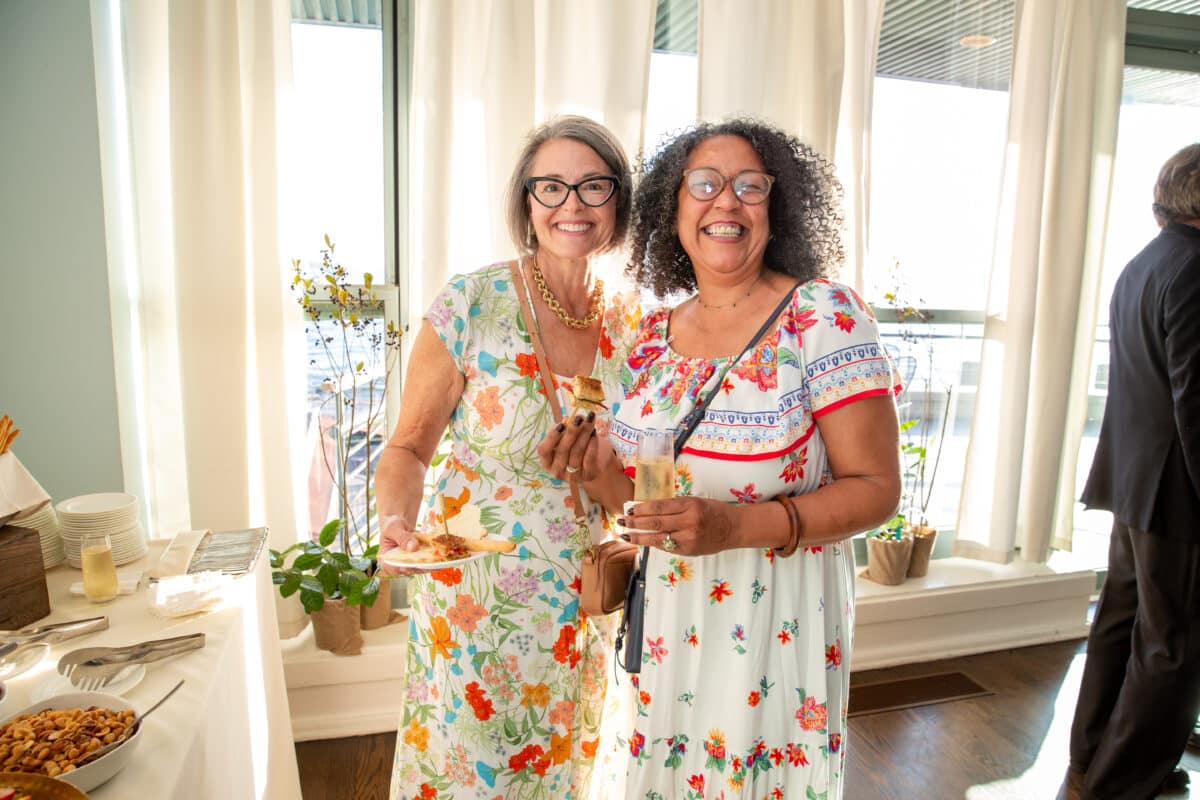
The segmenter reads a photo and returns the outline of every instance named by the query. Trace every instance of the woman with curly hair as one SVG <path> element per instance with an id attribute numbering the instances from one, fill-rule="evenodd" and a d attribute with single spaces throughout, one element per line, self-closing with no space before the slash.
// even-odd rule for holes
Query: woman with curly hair
<path id="1" fill-rule="evenodd" d="M 794 138 L 759 122 L 738 120 L 699 126 L 678 136 L 648 163 L 635 197 L 631 276 L 660 297 L 691 294 L 673 307 L 647 313 L 622 374 L 623 396 L 607 439 L 582 431 L 551 432 L 539 451 L 546 465 L 565 452 L 589 494 L 617 516 L 631 542 L 648 546 L 642 672 L 610 682 L 593 793 L 597 797 L 664 798 L 737 797 L 838 798 L 842 796 L 850 647 L 853 628 L 853 555 L 845 540 L 892 517 L 900 495 L 896 379 L 869 307 L 850 289 L 826 278 L 842 262 L 840 190 L 829 163 Z M 691 411 L 711 393 L 717 392 L 676 461 L 676 497 L 623 506 L 632 496 L 638 433 L 649 428 L 680 430 Z M 784 310 L 739 359 L 738 354 L 779 308 Z"/>

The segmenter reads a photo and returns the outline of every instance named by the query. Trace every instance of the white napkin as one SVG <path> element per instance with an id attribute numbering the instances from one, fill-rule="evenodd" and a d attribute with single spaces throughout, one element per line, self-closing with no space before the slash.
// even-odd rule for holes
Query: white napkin
<path id="1" fill-rule="evenodd" d="M 149 577 L 155 579 L 186 574 L 193 555 L 208 530 L 198 530 L 196 531 L 185 531 L 177 533 L 163 552 L 158 562 L 148 570 Z"/>
<path id="2" fill-rule="evenodd" d="M 149 603 L 151 611 L 162 617 L 179 617 L 204 611 L 221 600 L 224 588 L 234 581 L 234 577 L 217 571 L 206 571 L 198 573 L 164 577 L 159 579 L 150 594 Z"/>
<path id="3" fill-rule="evenodd" d="M 50 497 L 36 480 L 24 467 L 12 451 L 0 455 L 0 527 L 13 517 L 29 515 L 39 510 L 50 502 Z"/>
<path id="4" fill-rule="evenodd" d="M 119 594 L 130 594 L 135 592 L 143 574 L 143 570 L 118 570 L 117 574 L 119 587 Z M 71 583 L 69 591 L 72 595 L 81 596 L 85 595 L 83 581 Z"/>

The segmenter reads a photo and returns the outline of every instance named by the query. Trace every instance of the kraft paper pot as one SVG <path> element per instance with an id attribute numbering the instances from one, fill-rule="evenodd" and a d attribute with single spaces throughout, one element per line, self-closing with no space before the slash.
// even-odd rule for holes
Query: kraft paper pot
<path id="1" fill-rule="evenodd" d="M 358 606 L 347 606 L 344 599 L 332 599 L 326 598 L 322 609 L 311 614 L 315 641 L 318 648 L 329 651 L 337 655 L 357 655 L 361 653 L 362 646 L 360 610 Z"/>
<path id="2" fill-rule="evenodd" d="M 907 577 L 923 577 L 927 575 L 933 548 L 936 541 L 937 530 L 929 526 L 918 526 L 912 530 L 913 538 L 913 547 L 907 571 Z"/>
<path id="3" fill-rule="evenodd" d="M 868 536 L 866 540 L 868 568 L 865 576 L 871 580 L 884 585 L 899 585 L 905 580 L 913 546 L 913 538 L 905 535 L 900 540 L 884 539 Z"/>
<path id="4" fill-rule="evenodd" d="M 387 625 L 391 615 L 391 578 L 380 576 L 379 592 L 373 605 L 361 605 L 361 629 L 366 630 L 373 630 Z"/>

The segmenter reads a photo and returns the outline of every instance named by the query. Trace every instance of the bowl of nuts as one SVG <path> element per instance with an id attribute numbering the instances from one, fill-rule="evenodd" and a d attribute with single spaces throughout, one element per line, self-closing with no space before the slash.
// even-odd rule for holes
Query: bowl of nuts
<path id="1" fill-rule="evenodd" d="M 41 774 L 67 782 L 86 792 L 108 781 L 129 762 L 140 741 L 140 727 L 129 730 L 136 714 L 134 707 L 119 696 L 93 692 L 79 692 L 59 695 L 30 706 L 0 723 L 0 771 Z M 98 758 L 92 758 L 92 752 L 123 738 L 124 742 Z"/>

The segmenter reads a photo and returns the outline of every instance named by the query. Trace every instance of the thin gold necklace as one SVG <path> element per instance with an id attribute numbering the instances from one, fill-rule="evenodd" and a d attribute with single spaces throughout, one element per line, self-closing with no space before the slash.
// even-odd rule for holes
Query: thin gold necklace
<path id="1" fill-rule="evenodd" d="M 762 279 L 766 272 L 764 268 L 757 278 L 748 288 L 743 296 L 732 302 L 723 304 L 714 305 L 705 303 L 700 296 L 698 291 L 696 297 L 697 301 L 705 308 L 712 310 L 727 308 L 736 308 L 739 302 L 749 297 L 755 288 Z"/>
<path id="2" fill-rule="evenodd" d="M 604 307 L 603 288 L 603 281 L 597 278 L 592 289 L 588 314 L 582 318 L 575 318 L 569 315 L 565 309 L 549 289 L 535 258 L 531 264 L 533 277 L 544 301 L 557 318 L 565 325 L 573 329 L 582 330 L 588 329 L 601 315 Z"/>

